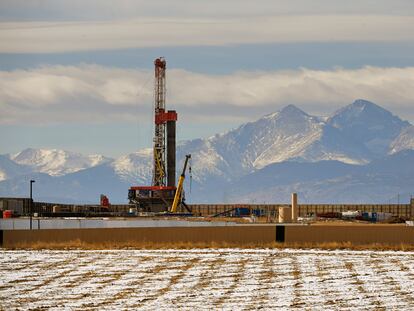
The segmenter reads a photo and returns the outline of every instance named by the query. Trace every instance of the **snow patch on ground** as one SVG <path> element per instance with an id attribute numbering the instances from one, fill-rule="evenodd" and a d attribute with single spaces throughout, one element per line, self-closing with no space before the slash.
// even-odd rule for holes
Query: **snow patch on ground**
<path id="1" fill-rule="evenodd" d="M 34 309 L 71 310 L 92 309 L 96 310 L 141 309 L 147 310 L 188 309 L 222 309 L 226 310 L 241 309 L 285 309 L 290 308 L 320 310 L 328 309 L 343 310 L 390 309 L 408 309 L 414 304 L 414 252 L 408 252 L 293 250 L 249 249 L 210 249 L 172 250 L 121 250 L 87 251 L 82 250 L 62 251 L 44 250 L 40 251 L 20 250 L 0 250 L 0 309 L 16 309 L 23 310 Z"/>

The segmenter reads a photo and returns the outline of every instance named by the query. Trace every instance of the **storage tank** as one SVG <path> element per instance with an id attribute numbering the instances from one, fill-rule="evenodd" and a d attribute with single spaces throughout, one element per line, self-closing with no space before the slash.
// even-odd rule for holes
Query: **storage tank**
<path id="1" fill-rule="evenodd" d="M 279 223 L 286 223 L 291 222 L 292 218 L 292 211 L 291 207 L 279 207 Z"/>

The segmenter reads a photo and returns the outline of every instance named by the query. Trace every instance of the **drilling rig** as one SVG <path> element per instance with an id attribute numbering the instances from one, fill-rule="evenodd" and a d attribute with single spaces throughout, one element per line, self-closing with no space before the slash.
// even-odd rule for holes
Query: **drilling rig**
<path id="1" fill-rule="evenodd" d="M 135 204 L 139 211 L 148 212 L 168 212 L 173 203 L 177 188 L 175 187 L 176 171 L 176 128 L 177 114 L 175 110 L 166 110 L 166 62 L 164 58 L 160 57 L 154 61 L 155 70 L 154 97 L 154 120 L 155 126 L 153 142 L 153 177 L 151 186 L 133 186 L 129 188 L 128 197 L 131 204 Z"/>

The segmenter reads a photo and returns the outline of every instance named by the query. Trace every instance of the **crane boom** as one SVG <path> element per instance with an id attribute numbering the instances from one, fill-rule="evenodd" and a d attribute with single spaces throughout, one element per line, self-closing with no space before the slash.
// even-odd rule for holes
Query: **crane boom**
<path id="1" fill-rule="evenodd" d="M 191 158 L 191 154 L 187 154 L 186 157 L 184 164 L 183 170 L 181 175 L 180 175 L 177 187 L 175 194 L 174 199 L 170 212 L 172 213 L 176 213 L 177 209 L 178 206 L 182 199 L 183 185 L 185 178 L 185 173 L 188 163 L 189 159 Z"/>

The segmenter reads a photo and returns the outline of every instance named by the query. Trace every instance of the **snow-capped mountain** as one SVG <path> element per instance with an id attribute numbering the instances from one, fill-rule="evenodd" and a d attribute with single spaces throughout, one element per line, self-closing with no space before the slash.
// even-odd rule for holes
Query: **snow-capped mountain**
<path id="1" fill-rule="evenodd" d="M 24 165 L 20 165 L 11 160 L 5 155 L 0 155 L 0 181 L 13 178 L 17 176 L 30 173 L 32 171 L 30 167 Z"/>
<path id="2" fill-rule="evenodd" d="M 115 174 L 119 176 L 121 180 L 132 183 L 143 184 L 150 184 L 152 179 L 152 148 L 147 148 L 134 153 L 129 154 L 121 157 L 111 163 L 111 167 L 114 169 Z"/>
<path id="3" fill-rule="evenodd" d="M 391 144 L 402 131 L 411 125 L 406 121 L 402 121 L 399 117 L 392 115 L 392 113 L 373 103 L 365 100 L 360 99 L 336 112 L 333 116 L 328 119 L 327 123 L 338 129 L 342 136 L 355 142 L 367 148 L 371 154 L 371 158 L 380 157 L 385 155 L 389 152 Z"/>
<path id="4" fill-rule="evenodd" d="M 289 160 L 309 162 L 315 162 L 325 160 L 334 160 L 351 164 L 365 164 L 378 157 L 387 155 L 392 141 L 410 125 L 377 105 L 363 100 L 357 100 L 352 104 L 345 107 L 326 120 L 321 118 L 309 115 L 293 105 L 287 106 L 278 112 L 270 114 L 254 122 L 247 123 L 234 130 L 205 139 L 201 139 L 184 142 L 178 148 L 179 158 L 184 158 L 184 153 L 192 153 L 195 170 L 194 174 L 197 181 L 202 182 L 212 177 L 222 176 L 228 180 L 232 180 L 273 163 L 277 163 Z"/>
<path id="5" fill-rule="evenodd" d="M 38 149 L 28 148 L 16 154 L 10 155 L 10 159 L 16 163 L 30 167 L 35 172 L 45 173 L 52 176 L 60 176 L 98 165 L 104 163 L 112 161 L 112 159 L 99 155 L 91 155 L 85 156 L 81 154 L 68 151 L 53 149 Z"/>
<path id="6" fill-rule="evenodd" d="M 292 105 L 232 130 L 204 139 L 197 139 L 180 142 L 177 146 L 177 173 L 181 168 L 186 154 L 192 154 L 192 169 L 194 180 L 191 196 L 186 197 L 193 202 L 271 202 L 286 197 L 293 191 L 301 193 L 302 198 L 310 202 L 333 200 L 332 202 L 381 202 L 401 192 L 408 197 L 410 188 L 414 194 L 414 181 L 406 168 L 414 159 L 413 153 L 404 153 L 414 148 L 414 126 L 376 105 L 364 100 L 359 100 L 339 110 L 329 117 L 312 116 Z M 126 155 L 114 160 L 101 156 L 88 156 L 61 150 L 27 149 L 15 155 L 0 157 L 0 196 L 26 196 L 28 179 L 33 178 L 40 181 L 35 184 L 40 199 L 59 202 L 97 202 L 100 193 L 106 193 L 113 202 L 126 202 L 127 188 L 132 185 L 150 185 L 152 175 L 152 149 L 146 149 Z"/>
<path id="7" fill-rule="evenodd" d="M 401 151 L 404 150 L 414 149 L 414 126 L 409 126 L 401 131 L 401 132 L 394 140 L 390 145 L 390 153 L 393 154 Z"/>
<path id="8" fill-rule="evenodd" d="M 192 153 L 195 179 L 201 183 L 212 176 L 222 176 L 227 179 L 231 180 L 275 162 L 281 162 L 293 158 L 297 158 L 304 154 L 309 146 L 321 137 L 323 132 L 323 123 L 317 118 L 308 115 L 293 105 L 289 105 L 280 111 L 266 116 L 254 122 L 244 124 L 238 128 L 225 133 L 216 135 L 206 139 L 201 139 L 184 142 L 177 147 L 179 158 L 183 158 L 185 153 Z"/>

